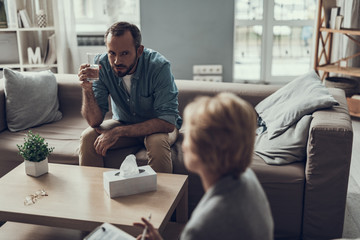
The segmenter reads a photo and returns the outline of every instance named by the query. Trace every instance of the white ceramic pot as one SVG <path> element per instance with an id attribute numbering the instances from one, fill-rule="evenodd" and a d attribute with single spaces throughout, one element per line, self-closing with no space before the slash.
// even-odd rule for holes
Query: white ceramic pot
<path id="1" fill-rule="evenodd" d="M 25 161 L 25 170 L 26 174 L 31 176 L 38 177 L 48 172 L 48 158 L 45 159 L 39 162 L 34 162 L 26 160 Z"/>

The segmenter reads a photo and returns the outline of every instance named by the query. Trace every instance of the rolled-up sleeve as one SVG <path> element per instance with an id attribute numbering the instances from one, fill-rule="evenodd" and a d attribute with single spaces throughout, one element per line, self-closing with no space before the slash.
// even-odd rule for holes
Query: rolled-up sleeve
<path id="1" fill-rule="evenodd" d="M 99 80 L 93 81 L 93 85 L 92 87 L 96 101 L 102 112 L 103 116 L 104 118 L 105 116 L 105 115 L 109 110 L 109 105 L 108 100 L 109 92 L 102 80 L 100 80 L 104 77 L 102 71 L 100 71 L 99 78 Z"/>
<path id="2" fill-rule="evenodd" d="M 157 118 L 162 119 L 170 123 L 175 125 L 178 117 L 178 90 L 174 81 L 174 78 L 171 72 L 170 65 L 169 63 L 163 65 L 155 81 L 155 90 L 153 95 L 154 97 L 154 106 L 155 114 Z"/>

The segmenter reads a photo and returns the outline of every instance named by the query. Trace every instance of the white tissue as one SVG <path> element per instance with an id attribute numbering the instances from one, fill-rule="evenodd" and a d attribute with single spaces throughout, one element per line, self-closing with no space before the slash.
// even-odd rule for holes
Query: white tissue
<path id="1" fill-rule="evenodd" d="M 135 155 L 131 154 L 127 156 L 123 162 L 120 167 L 120 174 L 118 174 L 122 177 L 126 177 L 134 175 L 139 174 L 139 170 L 136 162 L 136 158 Z"/>

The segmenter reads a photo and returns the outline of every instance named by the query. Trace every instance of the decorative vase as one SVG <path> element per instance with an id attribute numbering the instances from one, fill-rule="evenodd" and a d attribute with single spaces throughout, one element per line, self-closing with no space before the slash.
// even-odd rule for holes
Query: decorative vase
<path id="1" fill-rule="evenodd" d="M 38 177 L 48 172 L 48 158 L 45 158 L 45 159 L 39 162 L 34 162 L 26 160 L 25 161 L 25 170 L 26 174 L 31 176 Z"/>
<path id="2" fill-rule="evenodd" d="M 43 28 L 47 26 L 46 14 L 44 10 L 43 11 L 42 9 L 38 11 L 37 14 L 37 23 L 38 27 Z"/>

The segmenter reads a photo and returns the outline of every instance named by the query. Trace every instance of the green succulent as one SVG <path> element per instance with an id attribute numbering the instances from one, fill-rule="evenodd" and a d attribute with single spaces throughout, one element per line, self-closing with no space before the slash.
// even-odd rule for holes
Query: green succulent
<path id="1" fill-rule="evenodd" d="M 24 139 L 24 145 L 17 145 L 19 151 L 19 155 L 20 155 L 26 160 L 34 162 L 39 162 L 43 160 L 47 157 L 53 152 L 54 148 L 55 147 L 49 147 L 47 142 L 45 142 L 45 139 L 40 136 L 38 135 L 40 134 L 34 134 L 30 129 L 26 135 Z"/>

